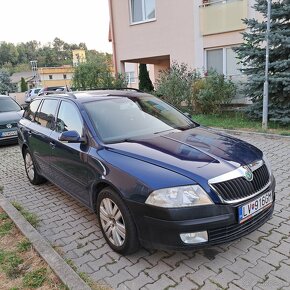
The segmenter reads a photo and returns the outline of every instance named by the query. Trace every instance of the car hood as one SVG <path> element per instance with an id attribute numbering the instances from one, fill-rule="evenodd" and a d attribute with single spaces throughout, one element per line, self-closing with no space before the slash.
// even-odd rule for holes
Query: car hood
<path id="1" fill-rule="evenodd" d="M 0 124 L 4 124 L 12 122 L 18 122 L 21 118 L 23 115 L 23 110 L 19 111 L 5 112 L 0 112 Z"/>
<path id="2" fill-rule="evenodd" d="M 121 154 L 168 169 L 183 175 L 196 181 L 205 180 L 218 176 L 233 170 L 239 167 L 253 162 L 262 159 L 262 152 L 255 147 L 243 141 L 226 135 L 221 133 L 217 133 L 210 129 L 201 127 L 197 127 L 189 130 L 170 133 L 171 134 L 153 136 L 146 138 L 108 145 L 107 149 L 115 152 Z"/>

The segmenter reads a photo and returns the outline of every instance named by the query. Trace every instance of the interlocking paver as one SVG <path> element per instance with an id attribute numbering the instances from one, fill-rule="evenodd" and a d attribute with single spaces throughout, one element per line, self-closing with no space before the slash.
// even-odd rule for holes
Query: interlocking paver
<path id="1" fill-rule="evenodd" d="M 163 274 L 157 281 L 152 284 L 148 284 L 143 288 L 150 290 L 162 289 L 166 289 L 172 286 L 176 285 L 176 283 L 165 275 Z M 142 287 L 141 289 L 143 289 Z"/>
<path id="2" fill-rule="evenodd" d="M 272 219 L 256 231 L 236 241 L 203 250 L 184 252 L 161 251 L 141 249 L 138 253 L 124 257 L 112 251 L 106 243 L 99 228 L 95 214 L 55 186 L 49 182 L 40 186 L 34 186 L 29 183 L 25 174 L 21 154 L 18 146 L 8 146 L 0 147 L 1 168 L 0 173 L 0 185 L 4 186 L 4 195 L 12 201 L 16 201 L 28 210 L 36 214 L 40 219 L 39 232 L 63 253 L 64 257 L 73 261 L 80 272 L 85 272 L 95 281 L 106 284 L 115 289 L 161 289 L 165 288 L 176 289 L 231 289 L 265 289 L 269 290 L 290 289 L 290 260 L 289 253 L 290 219 L 290 138 L 274 137 L 244 133 L 236 136 L 251 143 L 264 151 L 271 163 L 277 183 L 276 192 L 276 205 Z"/>
<path id="3" fill-rule="evenodd" d="M 240 276 L 234 273 L 226 268 L 223 268 L 219 274 L 209 279 L 217 285 L 219 285 L 223 288 L 227 288 L 229 283 L 234 280 L 240 278 Z"/>
<path id="4" fill-rule="evenodd" d="M 261 289 L 267 290 L 276 289 L 282 289 L 282 287 L 287 287 L 289 290 L 289 282 L 284 282 L 286 281 L 282 280 L 281 279 L 270 274 L 266 277 L 266 279 L 262 283 L 258 283 L 257 286 Z"/>
<path id="5" fill-rule="evenodd" d="M 250 289 L 254 288 L 254 286 L 258 284 L 258 283 L 264 281 L 261 278 L 253 274 L 248 271 L 245 271 L 245 273 L 243 277 L 239 279 L 235 280 L 233 280 L 233 283 L 243 289 Z"/>

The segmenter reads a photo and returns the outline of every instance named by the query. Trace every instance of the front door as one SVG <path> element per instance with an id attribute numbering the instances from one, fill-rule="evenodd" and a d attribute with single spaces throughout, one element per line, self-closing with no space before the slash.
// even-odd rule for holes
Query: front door
<path id="1" fill-rule="evenodd" d="M 55 129 L 51 135 L 51 154 L 50 161 L 53 177 L 53 181 L 66 191 L 88 205 L 89 205 L 89 186 L 88 184 L 89 166 L 87 162 L 87 152 L 89 148 L 88 145 L 79 143 L 72 143 L 62 142 L 58 140 L 59 137 L 62 132 L 67 131 L 74 130 L 78 132 L 80 136 L 83 136 L 83 120 L 76 105 L 72 102 L 68 101 L 61 101 L 57 117 Z"/>

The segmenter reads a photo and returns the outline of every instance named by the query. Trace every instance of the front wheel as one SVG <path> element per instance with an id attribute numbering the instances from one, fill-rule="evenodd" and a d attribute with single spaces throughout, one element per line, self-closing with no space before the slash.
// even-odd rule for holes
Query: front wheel
<path id="1" fill-rule="evenodd" d="M 100 226 L 103 234 L 107 242 L 112 249 L 121 254 L 130 254 L 136 252 L 139 248 L 139 243 L 137 235 L 136 227 L 127 207 L 119 195 L 115 191 L 110 188 L 105 188 L 98 194 L 97 205 L 97 214 Z"/>
<path id="2" fill-rule="evenodd" d="M 45 182 L 46 180 L 45 178 L 38 174 L 37 170 L 35 166 L 35 163 L 29 150 L 27 149 L 25 149 L 24 154 L 24 160 L 25 170 L 28 178 L 31 183 L 35 185 L 41 184 Z"/>

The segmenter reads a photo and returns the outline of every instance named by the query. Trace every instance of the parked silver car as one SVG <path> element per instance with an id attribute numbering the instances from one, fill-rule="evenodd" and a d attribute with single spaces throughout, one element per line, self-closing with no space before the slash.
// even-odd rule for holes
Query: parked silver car
<path id="1" fill-rule="evenodd" d="M 28 90 L 25 94 L 25 101 L 26 103 L 30 103 L 38 94 L 41 89 L 40 87 L 36 88 L 33 88 Z"/>

